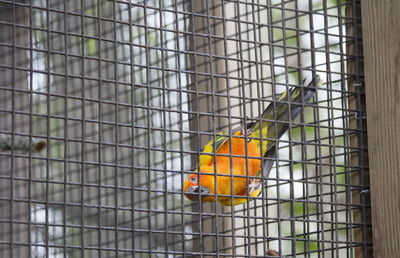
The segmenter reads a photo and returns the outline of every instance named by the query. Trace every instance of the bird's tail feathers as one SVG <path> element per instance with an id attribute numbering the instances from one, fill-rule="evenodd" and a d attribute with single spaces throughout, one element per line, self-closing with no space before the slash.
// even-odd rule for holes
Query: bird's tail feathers
<path id="1" fill-rule="evenodd" d="M 304 104 L 308 104 L 314 95 L 316 90 L 322 83 L 318 74 L 307 86 L 291 88 L 288 95 L 287 91 L 282 94 L 277 101 L 272 102 L 264 111 L 261 116 L 262 121 L 254 124 L 252 128 L 253 132 L 252 137 L 260 137 L 260 133 L 263 138 L 267 138 L 261 142 L 263 142 L 263 150 L 264 156 L 275 144 L 274 139 L 278 139 L 289 129 L 289 121 L 293 120 L 298 116 L 302 109 Z"/>

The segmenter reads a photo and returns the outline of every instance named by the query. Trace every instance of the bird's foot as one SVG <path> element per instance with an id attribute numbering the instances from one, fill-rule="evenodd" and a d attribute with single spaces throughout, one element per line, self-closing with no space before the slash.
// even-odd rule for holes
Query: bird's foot
<path id="1" fill-rule="evenodd" d="M 260 187 L 261 185 L 262 184 L 260 179 L 250 179 L 250 184 L 247 186 L 248 190 L 248 194 L 250 195 Z"/>
<path id="2" fill-rule="evenodd" d="M 253 131 L 251 128 L 247 129 L 246 130 L 246 125 L 243 125 L 241 129 L 240 130 L 240 134 L 244 136 L 246 135 L 248 136 L 252 135 Z"/>

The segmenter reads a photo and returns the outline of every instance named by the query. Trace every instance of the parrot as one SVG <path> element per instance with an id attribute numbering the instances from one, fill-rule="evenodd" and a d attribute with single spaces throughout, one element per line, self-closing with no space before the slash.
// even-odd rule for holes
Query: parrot
<path id="1" fill-rule="evenodd" d="M 259 121 L 245 124 L 231 131 L 231 137 L 226 134 L 218 133 L 215 138 L 209 141 L 205 146 L 199 158 L 199 163 L 194 171 L 185 179 L 183 186 L 183 190 L 185 197 L 192 201 L 211 202 L 219 201 L 223 206 L 232 206 L 245 203 L 251 198 L 257 197 L 261 192 L 261 177 L 267 177 L 276 159 L 275 140 L 279 139 L 289 128 L 289 121 L 295 119 L 302 109 L 302 104 L 309 103 L 314 95 L 316 90 L 322 83 L 318 75 L 306 86 L 298 86 L 286 91 L 279 97 L 277 101 L 271 102 L 263 112 Z M 265 157 L 263 168 L 261 168 L 261 157 Z"/>

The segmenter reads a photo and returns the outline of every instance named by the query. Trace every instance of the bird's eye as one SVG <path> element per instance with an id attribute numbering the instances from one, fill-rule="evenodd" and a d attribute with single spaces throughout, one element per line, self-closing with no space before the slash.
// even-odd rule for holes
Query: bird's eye
<path id="1" fill-rule="evenodd" d="M 197 184 L 197 178 L 195 177 L 191 177 L 190 180 L 190 182 L 195 184 L 196 182 Z"/>

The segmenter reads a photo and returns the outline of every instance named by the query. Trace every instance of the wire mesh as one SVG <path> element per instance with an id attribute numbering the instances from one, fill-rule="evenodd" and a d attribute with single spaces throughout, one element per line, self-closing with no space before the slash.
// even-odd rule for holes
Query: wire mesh
<path id="1" fill-rule="evenodd" d="M 371 249 L 368 188 L 368 173 L 361 43 L 359 1 L 322 0 L 304 1 L 283 0 L 221 1 L 170 0 L 158 1 L 55 0 L 14 1 L 0 0 L 0 232 L 0 257 L 265 257 L 275 250 L 280 255 L 304 257 L 367 257 Z M 215 203 L 190 202 L 183 195 L 183 182 L 197 165 L 203 146 L 220 131 L 228 132 L 244 122 L 259 122 L 262 111 L 282 93 L 318 73 L 324 82 L 310 104 L 302 103 L 304 108 L 299 117 L 289 122 L 290 130 L 277 142 L 276 161 L 258 198 L 234 207 L 225 207 Z"/>

